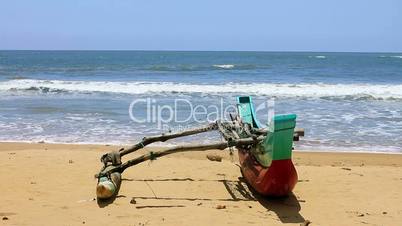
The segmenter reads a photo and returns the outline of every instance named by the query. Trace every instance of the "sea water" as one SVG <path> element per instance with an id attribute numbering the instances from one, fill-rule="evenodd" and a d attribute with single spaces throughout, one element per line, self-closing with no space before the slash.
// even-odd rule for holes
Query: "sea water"
<path id="1" fill-rule="evenodd" d="M 233 112 L 237 96 L 251 95 L 258 107 L 257 114 L 263 125 L 268 122 L 268 108 L 277 114 L 294 113 L 298 115 L 297 126 L 305 129 L 307 135 L 295 144 L 297 149 L 316 150 L 402 152 L 402 53 L 325 53 L 303 52 L 210 52 L 142 51 L 0 51 L 0 141 L 77 143 L 130 144 L 146 136 L 203 124 L 227 116 L 228 111 Z M 198 142 L 206 143 L 219 140 L 219 134 L 214 132 L 166 143 L 168 144 Z M 197 108 L 198 114 L 191 114 L 196 106 L 205 106 L 208 114 L 202 114 L 202 107 Z M 216 114 L 209 115 L 215 107 L 220 111 Z"/>

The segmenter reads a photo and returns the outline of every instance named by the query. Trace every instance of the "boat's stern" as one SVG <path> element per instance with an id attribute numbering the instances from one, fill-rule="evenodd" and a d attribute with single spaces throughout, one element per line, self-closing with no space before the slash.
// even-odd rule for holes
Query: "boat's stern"
<path id="1" fill-rule="evenodd" d="M 254 147 L 250 150 L 239 150 L 239 158 L 243 175 L 252 187 L 258 192 L 264 195 L 273 196 L 284 196 L 289 194 L 293 189 L 297 182 L 297 173 L 295 168 L 291 159 L 292 153 L 294 128 L 295 128 L 297 115 L 293 114 L 287 115 L 275 115 L 269 127 L 269 131 L 265 139 L 259 144 Z M 251 99 L 247 104 L 243 103 L 238 104 L 241 108 L 238 107 L 239 114 L 243 121 L 247 123 L 252 123 L 256 121 L 255 111 L 245 111 L 245 109 L 253 109 Z M 249 112 L 251 114 L 244 114 Z"/>

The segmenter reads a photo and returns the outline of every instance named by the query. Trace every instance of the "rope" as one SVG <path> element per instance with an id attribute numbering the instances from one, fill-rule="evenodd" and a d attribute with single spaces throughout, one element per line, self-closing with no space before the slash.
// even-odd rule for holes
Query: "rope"
<path id="1" fill-rule="evenodd" d="M 157 156 L 153 153 L 155 152 L 150 151 L 149 155 L 150 153 L 150 160 L 155 160 Z"/>
<path id="2" fill-rule="evenodd" d="M 157 199 L 157 197 L 154 191 L 151 186 L 146 182 L 148 181 L 144 181 L 149 188 L 152 192 L 155 198 Z"/>

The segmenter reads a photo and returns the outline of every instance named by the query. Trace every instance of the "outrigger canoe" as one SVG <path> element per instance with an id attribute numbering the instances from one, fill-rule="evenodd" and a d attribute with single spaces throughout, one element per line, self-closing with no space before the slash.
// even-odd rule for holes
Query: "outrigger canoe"
<path id="1" fill-rule="evenodd" d="M 143 162 L 174 153 L 190 151 L 202 151 L 214 149 L 218 149 L 222 150 L 233 147 L 238 149 L 241 171 L 247 181 L 258 193 L 268 196 L 284 196 L 289 194 L 293 189 L 297 182 L 297 173 L 291 159 L 292 152 L 293 140 L 299 140 L 299 136 L 304 136 L 304 130 L 295 131 L 296 119 L 296 115 L 292 114 L 286 115 L 276 115 L 269 126 L 264 128 L 257 120 L 251 97 L 246 96 L 237 98 L 237 115 L 232 117 L 232 121 L 217 121 L 201 127 L 182 131 L 175 133 L 170 133 L 149 137 L 145 137 L 138 143 L 126 149 L 123 148 L 119 150 L 104 154 L 101 158 L 103 165 L 100 171 L 96 176 L 98 180 L 96 191 L 98 199 L 107 199 L 111 198 L 117 194 L 121 183 L 121 174 L 128 168 Z M 171 139 L 207 132 L 217 129 L 226 140 L 222 142 L 215 142 L 208 144 L 196 144 L 177 146 L 160 151 L 150 152 L 133 159 L 127 161 L 123 163 L 121 158 L 126 155 L 141 149 L 147 145 L 156 142 L 164 142 Z"/>
<path id="2" fill-rule="evenodd" d="M 284 196 L 289 194 L 296 185 L 298 178 L 296 170 L 291 159 L 294 135 L 294 131 L 296 123 L 296 114 L 290 114 L 288 115 L 281 115 L 275 116 L 271 122 L 274 125 L 268 125 L 269 131 L 264 140 L 249 149 L 239 148 L 238 152 L 241 169 L 243 175 L 249 184 L 260 194 L 268 196 Z M 257 120 L 251 97 L 238 97 L 238 113 L 242 121 L 249 124 L 255 129 L 261 129 L 261 123 Z"/>

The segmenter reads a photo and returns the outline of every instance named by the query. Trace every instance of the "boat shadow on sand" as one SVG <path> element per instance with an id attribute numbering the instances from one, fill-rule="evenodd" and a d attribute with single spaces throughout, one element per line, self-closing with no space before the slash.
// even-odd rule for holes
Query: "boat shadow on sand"
<path id="1" fill-rule="evenodd" d="M 301 208 L 298 198 L 292 193 L 285 197 L 277 198 L 273 198 L 262 196 L 256 192 L 253 188 L 246 183 L 244 177 L 239 177 L 238 180 L 207 180 L 187 178 L 149 179 L 121 179 L 125 182 L 136 181 L 152 182 L 159 181 L 214 181 L 223 183 L 224 186 L 231 198 L 224 198 L 220 199 L 212 198 L 207 198 L 167 197 L 143 196 L 131 197 L 134 199 L 168 200 L 199 201 L 256 201 L 268 211 L 274 212 L 282 223 L 301 223 L 305 221 L 304 217 L 300 213 Z M 114 202 L 115 198 L 127 198 L 123 195 L 119 195 L 104 201 L 98 200 L 98 206 L 102 208 L 105 207 Z M 174 207 L 172 206 L 156 206 L 159 207 Z M 147 206 L 148 208 L 152 208 L 154 206 Z M 184 205 L 179 207 L 185 207 Z"/>
<path id="2" fill-rule="evenodd" d="M 238 181 L 227 181 L 223 182 L 226 189 L 233 199 L 234 200 L 243 200 L 247 199 L 251 201 L 254 200 L 259 202 L 261 206 L 265 208 L 268 211 L 274 212 L 282 223 L 301 223 L 305 221 L 304 217 L 300 213 L 301 207 L 299 201 L 296 196 L 292 193 L 285 197 L 269 197 L 263 196 L 255 191 L 250 185 L 246 183 L 245 179 L 239 176 Z"/>

